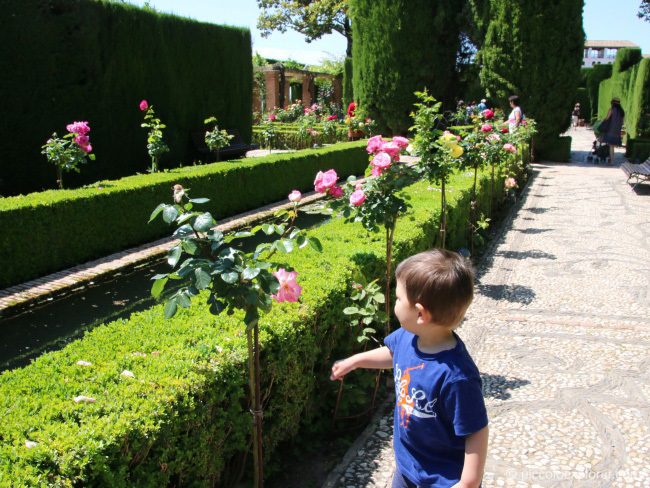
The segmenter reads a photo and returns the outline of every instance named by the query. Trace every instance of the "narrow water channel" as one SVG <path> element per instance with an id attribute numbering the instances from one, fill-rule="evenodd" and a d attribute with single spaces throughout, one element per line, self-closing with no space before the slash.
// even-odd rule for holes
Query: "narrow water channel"
<path id="1" fill-rule="evenodd" d="M 132 313 L 150 308 L 155 302 L 150 293 L 152 283 L 151 277 L 158 273 L 169 272 L 171 269 L 164 258 L 155 262 L 149 262 L 139 266 L 118 272 L 103 280 L 89 283 L 61 298 L 40 304 L 15 315 L 0 318 L 0 372 L 24 366 L 45 352 L 61 349 L 67 344 L 83 336 L 85 332 L 105 323 L 115 320 L 129 317 Z M 297 226 L 303 229 L 317 227 L 330 218 L 321 214 L 309 214 L 302 211 L 297 220 Z M 271 239 L 260 232 L 256 237 L 240 241 L 243 250 L 251 251 L 260 243 Z"/>

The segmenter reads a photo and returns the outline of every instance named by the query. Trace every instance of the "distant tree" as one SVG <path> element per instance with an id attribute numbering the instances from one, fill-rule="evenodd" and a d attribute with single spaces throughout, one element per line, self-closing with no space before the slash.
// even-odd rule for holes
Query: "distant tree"
<path id="1" fill-rule="evenodd" d="M 261 31 L 263 37 L 268 37 L 273 31 L 286 32 L 289 28 L 306 36 L 307 43 L 319 39 L 324 35 L 331 34 L 334 30 L 347 38 L 346 56 L 352 56 L 352 35 L 350 22 L 347 14 L 348 0 L 256 0 L 261 11 L 258 21 L 257 26 Z"/>
<path id="2" fill-rule="evenodd" d="M 648 22 L 650 22 L 650 0 L 642 0 L 639 6 L 639 10 L 637 14 L 638 17 Z"/>

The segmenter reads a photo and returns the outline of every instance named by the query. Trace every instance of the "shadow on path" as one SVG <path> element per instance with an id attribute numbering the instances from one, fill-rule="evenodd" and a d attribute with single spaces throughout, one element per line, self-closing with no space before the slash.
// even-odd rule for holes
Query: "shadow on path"
<path id="1" fill-rule="evenodd" d="M 483 396 L 486 398 L 494 398 L 500 400 L 507 400 L 511 398 L 511 393 L 508 391 L 530 384 L 530 381 L 517 378 L 510 378 L 500 375 L 481 374 L 481 378 L 483 383 Z"/>
<path id="2" fill-rule="evenodd" d="M 504 300 L 512 303 L 531 304 L 536 295 L 533 289 L 525 286 L 517 285 L 500 285 L 480 284 L 477 285 L 478 292 L 482 295 L 497 301 Z"/>
<path id="3" fill-rule="evenodd" d="M 556 256 L 553 254 L 538 250 L 531 250 L 529 251 L 497 251 L 494 255 L 510 259 L 522 260 L 529 259 L 544 259 L 557 260 Z"/>

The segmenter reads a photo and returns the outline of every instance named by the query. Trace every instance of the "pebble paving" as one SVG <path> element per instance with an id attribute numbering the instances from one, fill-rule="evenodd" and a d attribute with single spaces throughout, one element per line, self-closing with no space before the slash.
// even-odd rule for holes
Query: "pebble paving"
<path id="1" fill-rule="evenodd" d="M 519 202 L 478 268 L 477 294 L 460 331 L 481 372 L 490 421 L 490 442 L 483 487 L 570 487 L 609 488 L 650 487 L 650 185 L 639 185 L 633 192 L 619 166 L 624 156 L 618 151 L 614 166 L 586 161 L 594 135 L 587 129 L 573 129 L 572 161 L 568 164 L 538 162 L 534 167 L 534 175 Z M 394 467 L 392 448 L 392 408 L 385 408 L 324 484 L 327 488 L 389 487 Z"/>

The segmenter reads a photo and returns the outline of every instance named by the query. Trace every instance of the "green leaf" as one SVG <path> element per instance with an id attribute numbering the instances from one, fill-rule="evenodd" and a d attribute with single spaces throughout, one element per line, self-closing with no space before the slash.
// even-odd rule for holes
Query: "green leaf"
<path id="1" fill-rule="evenodd" d="M 193 199 L 190 199 L 189 201 L 196 204 L 201 204 L 206 203 L 210 201 L 208 198 L 197 198 Z"/>
<path id="2" fill-rule="evenodd" d="M 219 315 L 225 308 L 225 304 L 221 301 L 217 300 L 215 300 L 211 302 L 209 310 L 211 314 L 215 315 Z"/>
<path id="3" fill-rule="evenodd" d="M 274 233 L 274 226 L 270 224 L 263 224 L 261 227 L 263 232 L 267 235 L 270 235 Z"/>
<path id="4" fill-rule="evenodd" d="M 212 281 L 211 275 L 201 268 L 197 268 L 194 270 L 195 280 L 195 285 L 200 291 L 209 287 Z"/>
<path id="5" fill-rule="evenodd" d="M 246 311 L 245 318 L 244 316 L 244 321 L 247 327 L 247 330 L 249 330 L 254 326 L 257 321 L 259 317 L 259 316 L 258 312 L 256 308 L 247 308 Z"/>
<path id="6" fill-rule="evenodd" d="M 376 330 L 373 328 L 367 327 L 369 328 L 364 328 L 363 331 L 364 334 L 372 334 L 376 333 Z"/>
<path id="7" fill-rule="evenodd" d="M 179 214 L 179 213 L 175 206 L 171 205 L 166 205 L 164 209 L 163 210 L 163 219 L 166 223 L 170 224 L 175 221 Z"/>
<path id="8" fill-rule="evenodd" d="M 260 268 L 253 268 L 247 267 L 243 272 L 242 274 L 242 278 L 246 280 L 251 280 L 258 276 L 260 272 Z"/>
<path id="9" fill-rule="evenodd" d="M 150 217 L 148 223 L 152 222 L 167 206 L 167 204 L 161 203 L 155 208 Z"/>
<path id="10" fill-rule="evenodd" d="M 370 325 L 374 321 L 374 317 L 370 316 L 367 316 L 363 318 L 362 322 L 366 325 Z"/>
<path id="11" fill-rule="evenodd" d="M 359 309 L 356 307 L 346 307 L 343 311 L 343 313 L 347 315 L 351 315 L 359 313 Z"/>
<path id="12" fill-rule="evenodd" d="M 254 234 L 248 231 L 242 231 L 235 233 L 233 236 L 233 238 L 243 238 L 253 236 Z"/>
<path id="13" fill-rule="evenodd" d="M 229 284 L 233 284 L 236 283 L 239 279 L 239 274 L 236 272 L 230 272 L 226 273 L 223 273 L 220 275 L 223 281 Z"/>
<path id="14" fill-rule="evenodd" d="M 194 228 L 199 232 L 205 232 L 209 231 L 211 227 L 215 224 L 214 220 L 211 214 L 206 212 L 197 217 L 194 223 Z"/>
<path id="15" fill-rule="evenodd" d="M 183 240 L 181 243 L 182 249 L 187 253 L 191 255 L 195 255 L 198 249 L 198 246 L 195 240 Z"/>
<path id="16" fill-rule="evenodd" d="M 164 289 L 165 285 L 168 280 L 168 279 L 165 275 L 165 277 L 157 279 L 153 284 L 151 290 L 151 295 L 156 299 L 158 299 Z"/>
<path id="17" fill-rule="evenodd" d="M 164 309 L 164 315 L 166 319 L 168 319 L 172 318 L 175 314 L 177 310 L 177 304 L 175 298 L 167 302 Z"/>
<path id="18" fill-rule="evenodd" d="M 301 235 L 298 235 L 296 239 L 296 243 L 297 243 L 299 248 L 301 249 L 308 245 L 308 240 L 304 235 L 300 234 Z"/>
<path id="19" fill-rule="evenodd" d="M 182 249 L 180 245 L 178 245 L 169 250 L 168 255 L 167 261 L 170 266 L 175 267 L 179 260 L 182 254 Z"/>
<path id="20" fill-rule="evenodd" d="M 285 247 L 284 243 L 282 240 L 278 240 L 273 243 L 272 247 L 283 253 L 287 253 L 288 252 Z"/>
<path id="21" fill-rule="evenodd" d="M 295 246 L 293 241 L 289 239 L 284 239 L 282 240 L 285 250 L 286 253 L 291 253 L 294 249 Z"/>
<path id="22" fill-rule="evenodd" d="M 321 243 L 317 238 L 313 237 L 309 237 L 308 239 L 309 241 L 309 245 L 314 249 L 319 252 L 322 252 L 323 248 Z"/>
<path id="23" fill-rule="evenodd" d="M 187 308 L 191 306 L 191 301 L 189 297 L 183 292 L 182 293 L 178 293 L 176 297 L 176 301 L 179 306 L 183 308 Z"/>
<path id="24" fill-rule="evenodd" d="M 373 296 L 373 300 L 378 303 L 385 303 L 385 298 L 383 293 L 377 293 Z"/>

